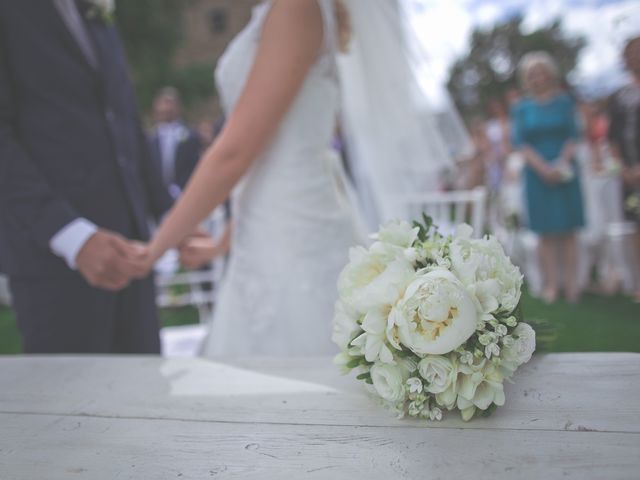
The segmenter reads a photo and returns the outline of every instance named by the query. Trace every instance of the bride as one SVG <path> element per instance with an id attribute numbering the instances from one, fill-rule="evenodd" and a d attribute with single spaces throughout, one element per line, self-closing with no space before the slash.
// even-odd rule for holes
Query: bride
<path id="1" fill-rule="evenodd" d="M 251 22 L 233 41 L 220 61 L 216 73 L 219 92 L 228 120 L 217 141 L 207 150 L 183 195 L 167 216 L 149 246 L 145 265 L 149 267 L 169 249 L 178 246 L 212 210 L 232 194 L 234 222 L 230 265 L 219 299 L 205 352 L 206 356 L 296 356 L 325 355 L 334 352 L 330 332 L 338 273 L 347 262 L 348 248 L 358 241 L 354 217 L 341 193 L 328 152 L 336 126 L 339 98 L 336 52 L 348 43 L 349 25 L 346 11 L 340 0 L 270 0 L 256 7 Z"/>

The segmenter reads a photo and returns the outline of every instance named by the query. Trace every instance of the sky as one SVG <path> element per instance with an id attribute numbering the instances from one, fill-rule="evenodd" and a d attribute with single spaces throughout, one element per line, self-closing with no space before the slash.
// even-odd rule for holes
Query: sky
<path id="1" fill-rule="evenodd" d="M 524 15 L 523 29 L 531 31 L 544 26 L 561 17 L 566 34 L 577 34 L 586 37 L 587 46 L 582 53 L 577 68 L 570 80 L 587 96 L 596 96 L 609 93 L 626 79 L 619 53 L 622 44 L 631 34 L 640 35 L 640 0 L 404 0 L 411 13 L 412 28 L 417 32 L 430 61 L 429 81 L 445 83 L 451 63 L 468 52 L 470 32 L 477 27 L 489 29 L 497 23 L 517 14 Z"/>

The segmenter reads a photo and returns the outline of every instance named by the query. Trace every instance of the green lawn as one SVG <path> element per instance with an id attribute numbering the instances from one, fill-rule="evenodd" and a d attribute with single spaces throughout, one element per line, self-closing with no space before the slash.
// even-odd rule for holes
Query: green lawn
<path id="1" fill-rule="evenodd" d="M 640 306 L 623 297 L 608 297 L 588 296 L 578 305 L 574 306 L 561 302 L 549 306 L 525 294 L 523 301 L 524 318 L 545 320 L 555 330 L 546 350 L 556 352 L 621 351 L 628 352 L 640 352 Z M 4 307 L 0 307 L 0 354 L 14 354 L 20 352 L 20 340 L 11 311 Z M 163 325 L 181 325 L 197 322 L 197 313 L 191 309 L 173 309 L 161 311 Z"/>

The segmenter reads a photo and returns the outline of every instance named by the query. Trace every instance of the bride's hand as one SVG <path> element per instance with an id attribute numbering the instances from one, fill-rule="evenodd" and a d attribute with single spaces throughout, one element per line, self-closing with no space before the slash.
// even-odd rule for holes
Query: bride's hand
<path id="1" fill-rule="evenodd" d="M 220 254 L 218 246 L 211 237 L 195 236 L 187 239 L 180 247 L 180 262 L 186 269 L 195 270 L 200 268 L 212 260 Z"/>
<path id="2" fill-rule="evenodd" d="M 134 278 L 139 279 L 147 277 L 153 268 L 155 261 L 152 257 L 149 245 L 141 242 L 133 241 L 129 241 L 129 246 L 126 260 L 134 272 Z"/>

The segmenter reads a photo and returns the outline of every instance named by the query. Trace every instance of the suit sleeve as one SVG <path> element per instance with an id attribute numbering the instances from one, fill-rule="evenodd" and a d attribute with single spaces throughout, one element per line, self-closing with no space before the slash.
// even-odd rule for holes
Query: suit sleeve
<path id="1" fill-rule="evenodd" d="M 17 102 L 13 87 L 6 49 L 5 31 L 0 16 L 0 207 L 11 223 L 30 232 L 37 243 L 42 247 L 48 249 L 50 240 L 56 233 L 79 217 L 70 204 L 54 192 L 41 172 L 30 157 L 27 150 L 20 142 L 16 134 Z"/>

